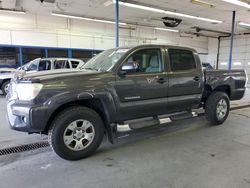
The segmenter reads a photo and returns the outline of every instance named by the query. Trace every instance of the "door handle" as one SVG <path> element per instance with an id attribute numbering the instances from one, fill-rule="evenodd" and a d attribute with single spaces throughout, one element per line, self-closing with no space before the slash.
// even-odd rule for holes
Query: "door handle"
<path id="1" fill-rule="evenodd" d="M 161 84 L 165 83 L 167 81 L 163 78 L 158 78 L 157 82 Z"/>
<path id="2" fill-rule="evenodd" d="M 192 79 L 197 82 L 200 81 L 200 77 L 198 76 L 196 76 Z"/>

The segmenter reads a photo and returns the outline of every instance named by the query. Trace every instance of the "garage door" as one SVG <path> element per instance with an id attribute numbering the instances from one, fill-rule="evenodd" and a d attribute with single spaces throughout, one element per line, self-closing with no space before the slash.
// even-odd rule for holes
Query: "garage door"
<path id="1" fill-rule="evenodd" d="M 233 52 L 232 69 L 245 69 L 247 72 L 249 77 L 250 75 L 250 35 L 245 35 L 247 36 L 241 36 L 235 37 L 234 44 Z M 229 65 L 229 60 L 230 42 L 230 38 L 224 38 L 222 39 L 221 40 L 220 50 L 219 63 L 219 68 L 222 69 L 227 69 Z"/>

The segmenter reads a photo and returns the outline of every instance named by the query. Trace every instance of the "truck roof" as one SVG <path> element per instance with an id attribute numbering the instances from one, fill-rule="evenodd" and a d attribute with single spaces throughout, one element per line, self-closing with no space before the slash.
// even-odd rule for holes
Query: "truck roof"
<path id="1" fill-rule="evenodd" d="M 176 45 L 172 45 L 156 44 L 142 44 L 144 45 L 130 46 L 124 46 L 116 48 L 113 49 L 132 49 L 136 48 L 149 47 L 159 47 L 174 48 L 186 50 L 189 50 L 194 52 L 196 53 L 198 52 L 194 49 L 189 47 L 185 47 Z"/>
<path id="2" fill-rule="evenodd" d="M 58 57 L 60 58 L 54 57 L 50 57 L 52 58 L 42 58 L 39 60 L 70 60 L 83 61 L 81 59 L 75 58 L 68 58 Z"/>

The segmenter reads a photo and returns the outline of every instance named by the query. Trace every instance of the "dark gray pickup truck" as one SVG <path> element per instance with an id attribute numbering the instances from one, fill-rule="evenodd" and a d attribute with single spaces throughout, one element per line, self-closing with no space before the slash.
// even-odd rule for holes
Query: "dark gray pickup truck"
<path id="1" fill-rule="evenodd" d="M 24 75 L 20 75 L 12 81 L 7 99 L 8 120 L 11 128 L 15 130 L 31 133 L 39 133 L 48 134 L 50 143 L 54 151 L 61 157 L 68 160 L 77 160 L 91 155 L 99 146 L 106 133 L 111 143 L 116 131 L 115 125 L 129 121 L 152 117 L 151 123 L 156 121 L 160 115 L 168 115 L 173 121 L 179 112 L 189 112 L 193 109 L 204 108 L 207 119 L 214 125 L 222 124 L 228 117 L 230 105 L 230 100 L 239 100 L 244 96 L 247 79 L 245 70 L 202 70 L 201 62 L 195 50 L 181 47 L 157 45 L 143 45 L 131 48 L 121 48 L 106 50 L 89 61 L 79 70 L 61 70 Z M 138 125 L 131 123 L 131 129 L 137 129 L 152 125 L 143 122 Z"/>

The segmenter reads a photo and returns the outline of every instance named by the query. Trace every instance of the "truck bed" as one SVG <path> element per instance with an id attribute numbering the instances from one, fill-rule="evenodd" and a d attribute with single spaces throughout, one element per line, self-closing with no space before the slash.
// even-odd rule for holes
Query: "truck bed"
<path id="1" fill-rule="evenodd" d="M 231 88 L 229 89 L 230 99 L 233 100 L 237 100 L 241 99 L 244 95 L 247 79 L 245 70 L 206 70 L 204 71 L 205 81 L 205 85 L 213 90 L 217 88 L 226 87 Z"/>

